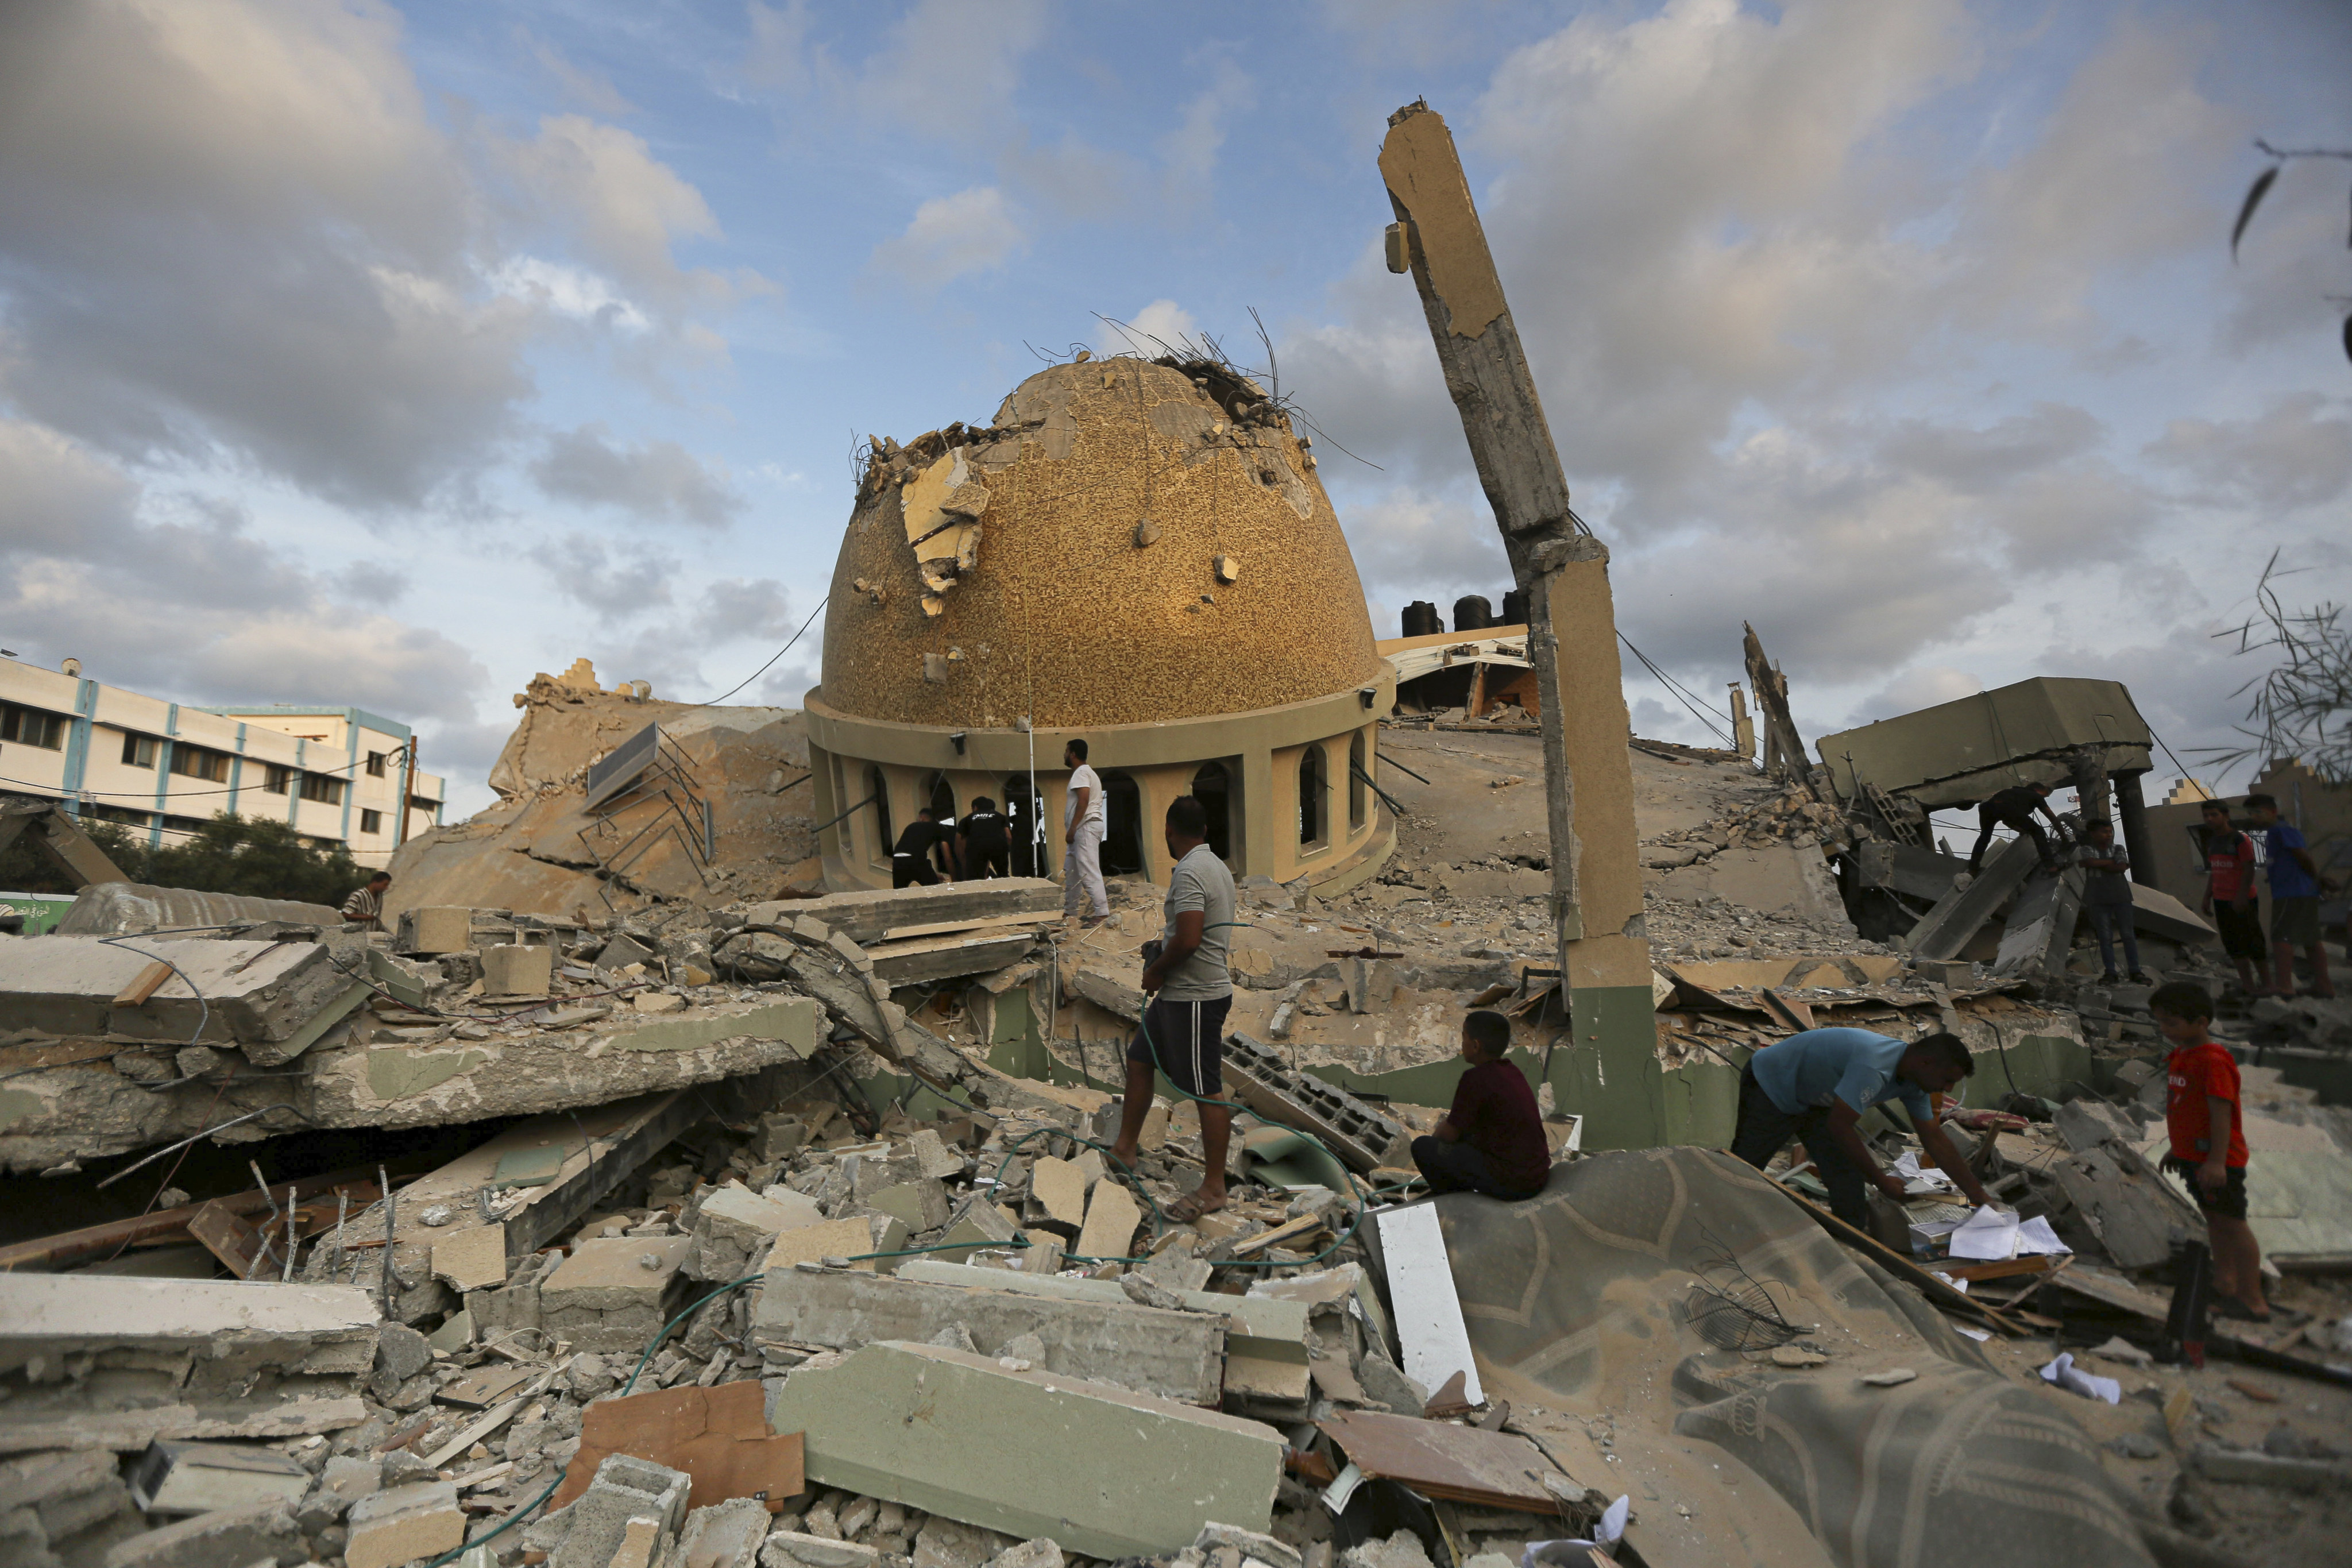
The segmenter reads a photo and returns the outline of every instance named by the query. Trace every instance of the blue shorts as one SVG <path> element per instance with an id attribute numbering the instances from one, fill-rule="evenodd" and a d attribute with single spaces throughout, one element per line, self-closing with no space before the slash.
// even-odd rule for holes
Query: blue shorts
<path id="1" fill-rule="evenodd" d="M 1222 1098 L 1222 1050 L 1223 1026 L 1232 1005 L 1231 994 L 1221 998 L 1195 1001 L 1151 1000 L 1127 1055 L 1129 1061 L 1155 1065 L 1181 1090 L 1202 1099 Z"/>

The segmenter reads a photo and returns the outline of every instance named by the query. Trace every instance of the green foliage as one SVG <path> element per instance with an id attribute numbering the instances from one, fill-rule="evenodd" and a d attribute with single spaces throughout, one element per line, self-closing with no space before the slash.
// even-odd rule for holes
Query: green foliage
<path id="1" fill-rule="evenodd" d="M 314 847 L 285 822 L 216 815 L 184 840 L 170 835 L 163 845 L 150 849 L 144 834 L 115 823 L 85 820 L 84 828 L 131 881 L 152 885 L 305 901 L 336 907 L 371 874 L 338 845 L 326 851 Z M 28 892 L 73 891 L 71 882 L 28 842 L 21 841 L 0 858 L 0 887 Z"/>

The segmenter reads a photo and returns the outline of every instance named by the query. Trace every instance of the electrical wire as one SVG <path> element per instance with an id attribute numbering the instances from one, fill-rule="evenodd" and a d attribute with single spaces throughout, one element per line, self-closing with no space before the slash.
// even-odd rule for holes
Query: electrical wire
<path id="1" fill-rule="evenodd" d="M 711 706 L 724 701 L 754 681 L 793 647 L 829 602 L 829 593 L 804 621 L 790 640 L 749 677 L 733 688 L 715 698 L 688 705 L 693 706 Z"/>
<path id="2" fill-rule="evenodd" d="M 1648 670 L 1710 731 L 1728 747 L 1735 745 L 1731 736 L 1715 722 L 1707 710 L 1703 709 L 1659 667 L 1627 638 L 1621 629 L 1618 633 L 1621 641 Z"/>

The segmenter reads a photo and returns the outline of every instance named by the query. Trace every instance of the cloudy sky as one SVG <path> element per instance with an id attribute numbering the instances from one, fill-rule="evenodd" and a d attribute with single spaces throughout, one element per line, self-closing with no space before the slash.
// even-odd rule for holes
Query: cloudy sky
<path id="1" fill-rule="evenodd" d="M 2352 147 L 2352 5 L 1898 0 L 1087 5 L 1024 0 L 840 4 L 555 0 L 21 0 L 0 9 L 0 647 L 183 701 L 356 702 L 420 725 L 425 760 L 470 809 L 527 679 L 587 654 L 602 674 L 698 700 L 743 681 L 818 607 L 850 501 L 855 444 L 986 416 L 1042 353 L 1112 342 L 1098 316 L 1214 335 L 1255 364 L 1254 306 L 1272 331 L 1283 385 L 1348 452 L 1324 463 L 1383 636 L 1406 600 L 1501 593 L 1507 575 L 1411 287 L 1379 261 L 1388 205 L 1373 162 L 1390 110 L 1423 96 L 1454 125 L 1582 514 L 1612 546 L 1622 628 L 1709 701 L 1737 676 L 1743 618 L 1782 662 L 1809 735 L 2038 673 L 2120 678 L 2176 752 L 2226 739 L 2247 667 L 2211 635 L 2243 616 L 2264 559 L 2281 551 L 2294 599 L 2352 598 L 2352 384 L 2330 296 L 2352 295 L 2345 163 L 2291 166 L 2231 265 L 2225 237 L 2263 137 Z M 1626 686 L 1643 733 L 1704 740 L 1702 725 L 1638 668 Z M 815 678 L 814 631 L 740 699 L 794 703 Z"/>

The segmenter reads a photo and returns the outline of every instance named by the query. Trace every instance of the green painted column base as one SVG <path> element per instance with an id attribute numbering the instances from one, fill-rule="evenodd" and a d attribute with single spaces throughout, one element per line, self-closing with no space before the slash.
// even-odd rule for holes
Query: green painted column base
<path id="1" fill-rule="evenodd" d="M 1581 1146 L 1587 1151 L 1652 1147 L 1669 1141 L 1661 1069 L 1657 1058 L 1654 997 L 1648 985 L 1581 988 L 1570 993 L 1571 1034 L 1554 1052 L 1550 1078 L 1557 1110 L 1584 1116 Z"/>

